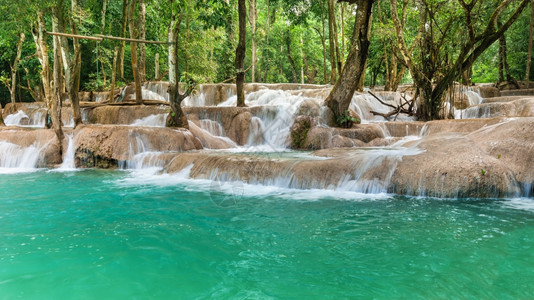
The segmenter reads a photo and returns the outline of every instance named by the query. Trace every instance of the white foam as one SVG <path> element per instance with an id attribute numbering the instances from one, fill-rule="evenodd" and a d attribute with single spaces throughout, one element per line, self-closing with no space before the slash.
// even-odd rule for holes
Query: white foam
<path id="1" fill-rule="evenodd" d="M 139 119 L 135 120 L 130 126 L 154 127 L 165 127 L 165 124 L 167 115 L 168 114 L 165 113 L 161 114 L 155 114 Z"/>
<path id="2" fill-rule="evenodd" d="M 36 170 L 36 166 L 39 159 L 42 148 L 36 143 L 33 144 L 28 147 L 24 147 L 4 141 L 0 141 L 0 173 L 9 173 L 32 172 Z"/>
<path id="3" fill-rule="evenodd" d="M 64 171 L 71 171 L 76 170 L 75 163 L 75 153 L 74 140 L 73 135 L 67 135 L 68 143 L 67 151 L 64 156 L 63 161 L 63 162 L 59 168 L 59 170 Z"/>

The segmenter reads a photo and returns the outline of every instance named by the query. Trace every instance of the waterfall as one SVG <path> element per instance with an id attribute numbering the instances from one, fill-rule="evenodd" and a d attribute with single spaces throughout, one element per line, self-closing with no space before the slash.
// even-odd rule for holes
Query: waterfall
<path id="1" fill-rule="evenodd" d="M 0 141 L 0 172 L 11 172 L 30 171 L 35 169 L 38 161 L 40 157 L 40 153 L 42 149 L 35 143 L 28 147 L 24 147 L 4 141 Z"/>
<path id="2" fill-rule="evenodd" d="M 126 161 L 122 161 L 119 165 L 121 169 L 138 169 L 136 170 L 145 169 L 160 170 L 163 166 L 165 162 L 159 158 L 163 152 L 153 151 L 151 146 L 144 135 L 134 131 L 130 131 L 129 138 L 128 136 L 129 144 L 128 158 Z"/>
<path id="3" fill-rule="evenodd" d="M 74 139 L 72 133 L 71 135 L 67 135 L 68 143 L 67 151 L 66 152 L 63 159 L 63 163 L 61 165 L 59 169 L 62 170 L 74 170 L 76 169 L 75 164 L 75 154 Z"/>
<path id="4" fill-rule="evenodd" d="M 202 91 L 202 87 L 201 86 L 200 92 L 196 94 L 191 95 L 185 99 L 184 98 L 183 105 L 184 106 L 196 107 L 201 106 L 206 106 L 206 94 Z"/>
<path id="5" fill-rule="evenodd" d="M 164 113 L 165 114 L 156 114 L 145 117 L 134 121 L 130 126 L 135 126 L 154 127 L 165 127 L 165 125 L 166 119 L 168 114 Z"/>
<path id="6" fill-rule="evenodd" d="M 253 117 L 250 126 L 250 135 L 248 141 L 247 146 L 261 146 L 262 151 L 276 151 L 287 148 L 288 144 L 288 139 L 290 132 L 290 128 L 295 118 L 295 114 L 303 101 L 307 100 L 318 101 L 316 99 L 304 97 L 300 94 L 294 95 L 281 90 L 275 90 L 264 89 L 247 94 L 245 101 L 248 107 L 258 106 L 262 106 L 263 108 L 260 114 Z M 225 106 L 236 106 L 237 96 L 232 96 L 218 106 Z"/>
<path id="7" fill-rule="evenodd" d="M 30 121 L 29 117 L 28 117 L 24 111 L 20 110 L 17 113 L 8 115 L 4 120 L 5 125 L 8 126 L 12 126 L 29 125 Z"/>
<path id="8" fill-rule="evenodd" d="M 216 136 L 225 137 L 226 135 L 224 129 L 220 123 L 216 121 L 208 119 L 204 119 L 200 120 L 200 128 L 210 133 L 211 135 Z"/>
<path id="9" fill-rule="evenodd" d="M 418 155 L 423 151 L 414 146 L 404 147 L 406 143 L 412 141 L 417 138 L 412 137 L 396 143 L 389 147 L 377 148 L 356 148 L 334 153 L 332 158 L 292 152 L 278 153 L 258 153 L 250 152 L 237 154 L 233 153 L 212 155 L 208 154 L 204 158 L 200 158 L 193 162 L 194 166 L 191 173 L 191 177 L 197 179 L 205 179 L 220 182 L 244 182 L 248 184 L 294 189 L 326 189 L 338 191 L 378 194 L 387 192 L 397 166 L 404 156 Z M 237 160 L 244 162 L 236 165 Z"/>

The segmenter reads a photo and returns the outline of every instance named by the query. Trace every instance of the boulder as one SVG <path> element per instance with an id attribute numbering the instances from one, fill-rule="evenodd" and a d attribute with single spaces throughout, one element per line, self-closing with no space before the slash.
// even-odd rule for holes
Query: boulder
<path id="1" fill-rule="evenodd" d="M 77 167 L 86 167 L 113 168 L 118 167 L 119 162 L 131 159 L 135 154 L 146 151 L 169 152 L 177 152 L 202 149 L 202 145 L 188 130 L 182 129 L 158 128 L 144 128 L 121 126 L 104 125 L 102 126 L 81 126 L 76 129 L 74 142 L 75 148 L 75 163 Z"/>
<path id="2" fill-rule="evenodd" d="M 238 114 L 233 118 L 231 122 L 230 127 L 226 132 L 228 137 L 239 145 L 244 145 L 247 143 L 250 132 L 250 127 L 252 116 L 251 112 L 246 111 Z"/>

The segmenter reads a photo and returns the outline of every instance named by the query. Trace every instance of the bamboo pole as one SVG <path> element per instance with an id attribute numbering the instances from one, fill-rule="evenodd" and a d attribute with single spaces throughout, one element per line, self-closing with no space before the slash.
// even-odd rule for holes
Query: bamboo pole
<path id="1" fill-rule="evenodd" d="M 94 36 L 88 36 L 72 34 L 63 33 L 55 32 L 45 32 L 50 35 L 51 35 L 68 37 L 80 39 L 86 39 L 90 40 L 101 41 L 105 39 L 132 42 L 150 44 L 156 44 L 169 45 L 172 43 L 161 41 L 153 41 L 137 39 L 125 38 L 111 36 L 103 35 L 98 34 Z"/>
<path id="2" fill-rule="evenodd" d="M 142 43 L 149 44 L 158 44 L 169 45 L 172 43 L 161 41 L 153 41 L 137 39 L 126 38 L 110 36 L 106 35 L 101 35 L 97 34 L 96 37 L 104 39 L 116 40 L 130 42 Z"/>
<path id="3" fill-rule="evenodd" d="M 97 37 L 87 36 L 71 34 L 62 33 L 54 32 L 46 32 L 46 34 L 57 36 L 69 37 L 73 38 L 82 39 L 86 39 L 98 41 L 102 41 L 103 39 L 104 38 Z"/>

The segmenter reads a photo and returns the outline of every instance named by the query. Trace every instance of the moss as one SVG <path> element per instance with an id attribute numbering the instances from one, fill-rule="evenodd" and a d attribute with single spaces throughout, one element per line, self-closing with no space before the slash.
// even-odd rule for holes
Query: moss
<path id="1" fill-rule="evenodd" d="M 309 118 L 300 118 L 296 120 L 291 129 L 291 133 L 292 147 L 294 149 L 298 149 L 302 148 L 307 137 L 307 135 L 311 127 L 311 122 Z"/>

